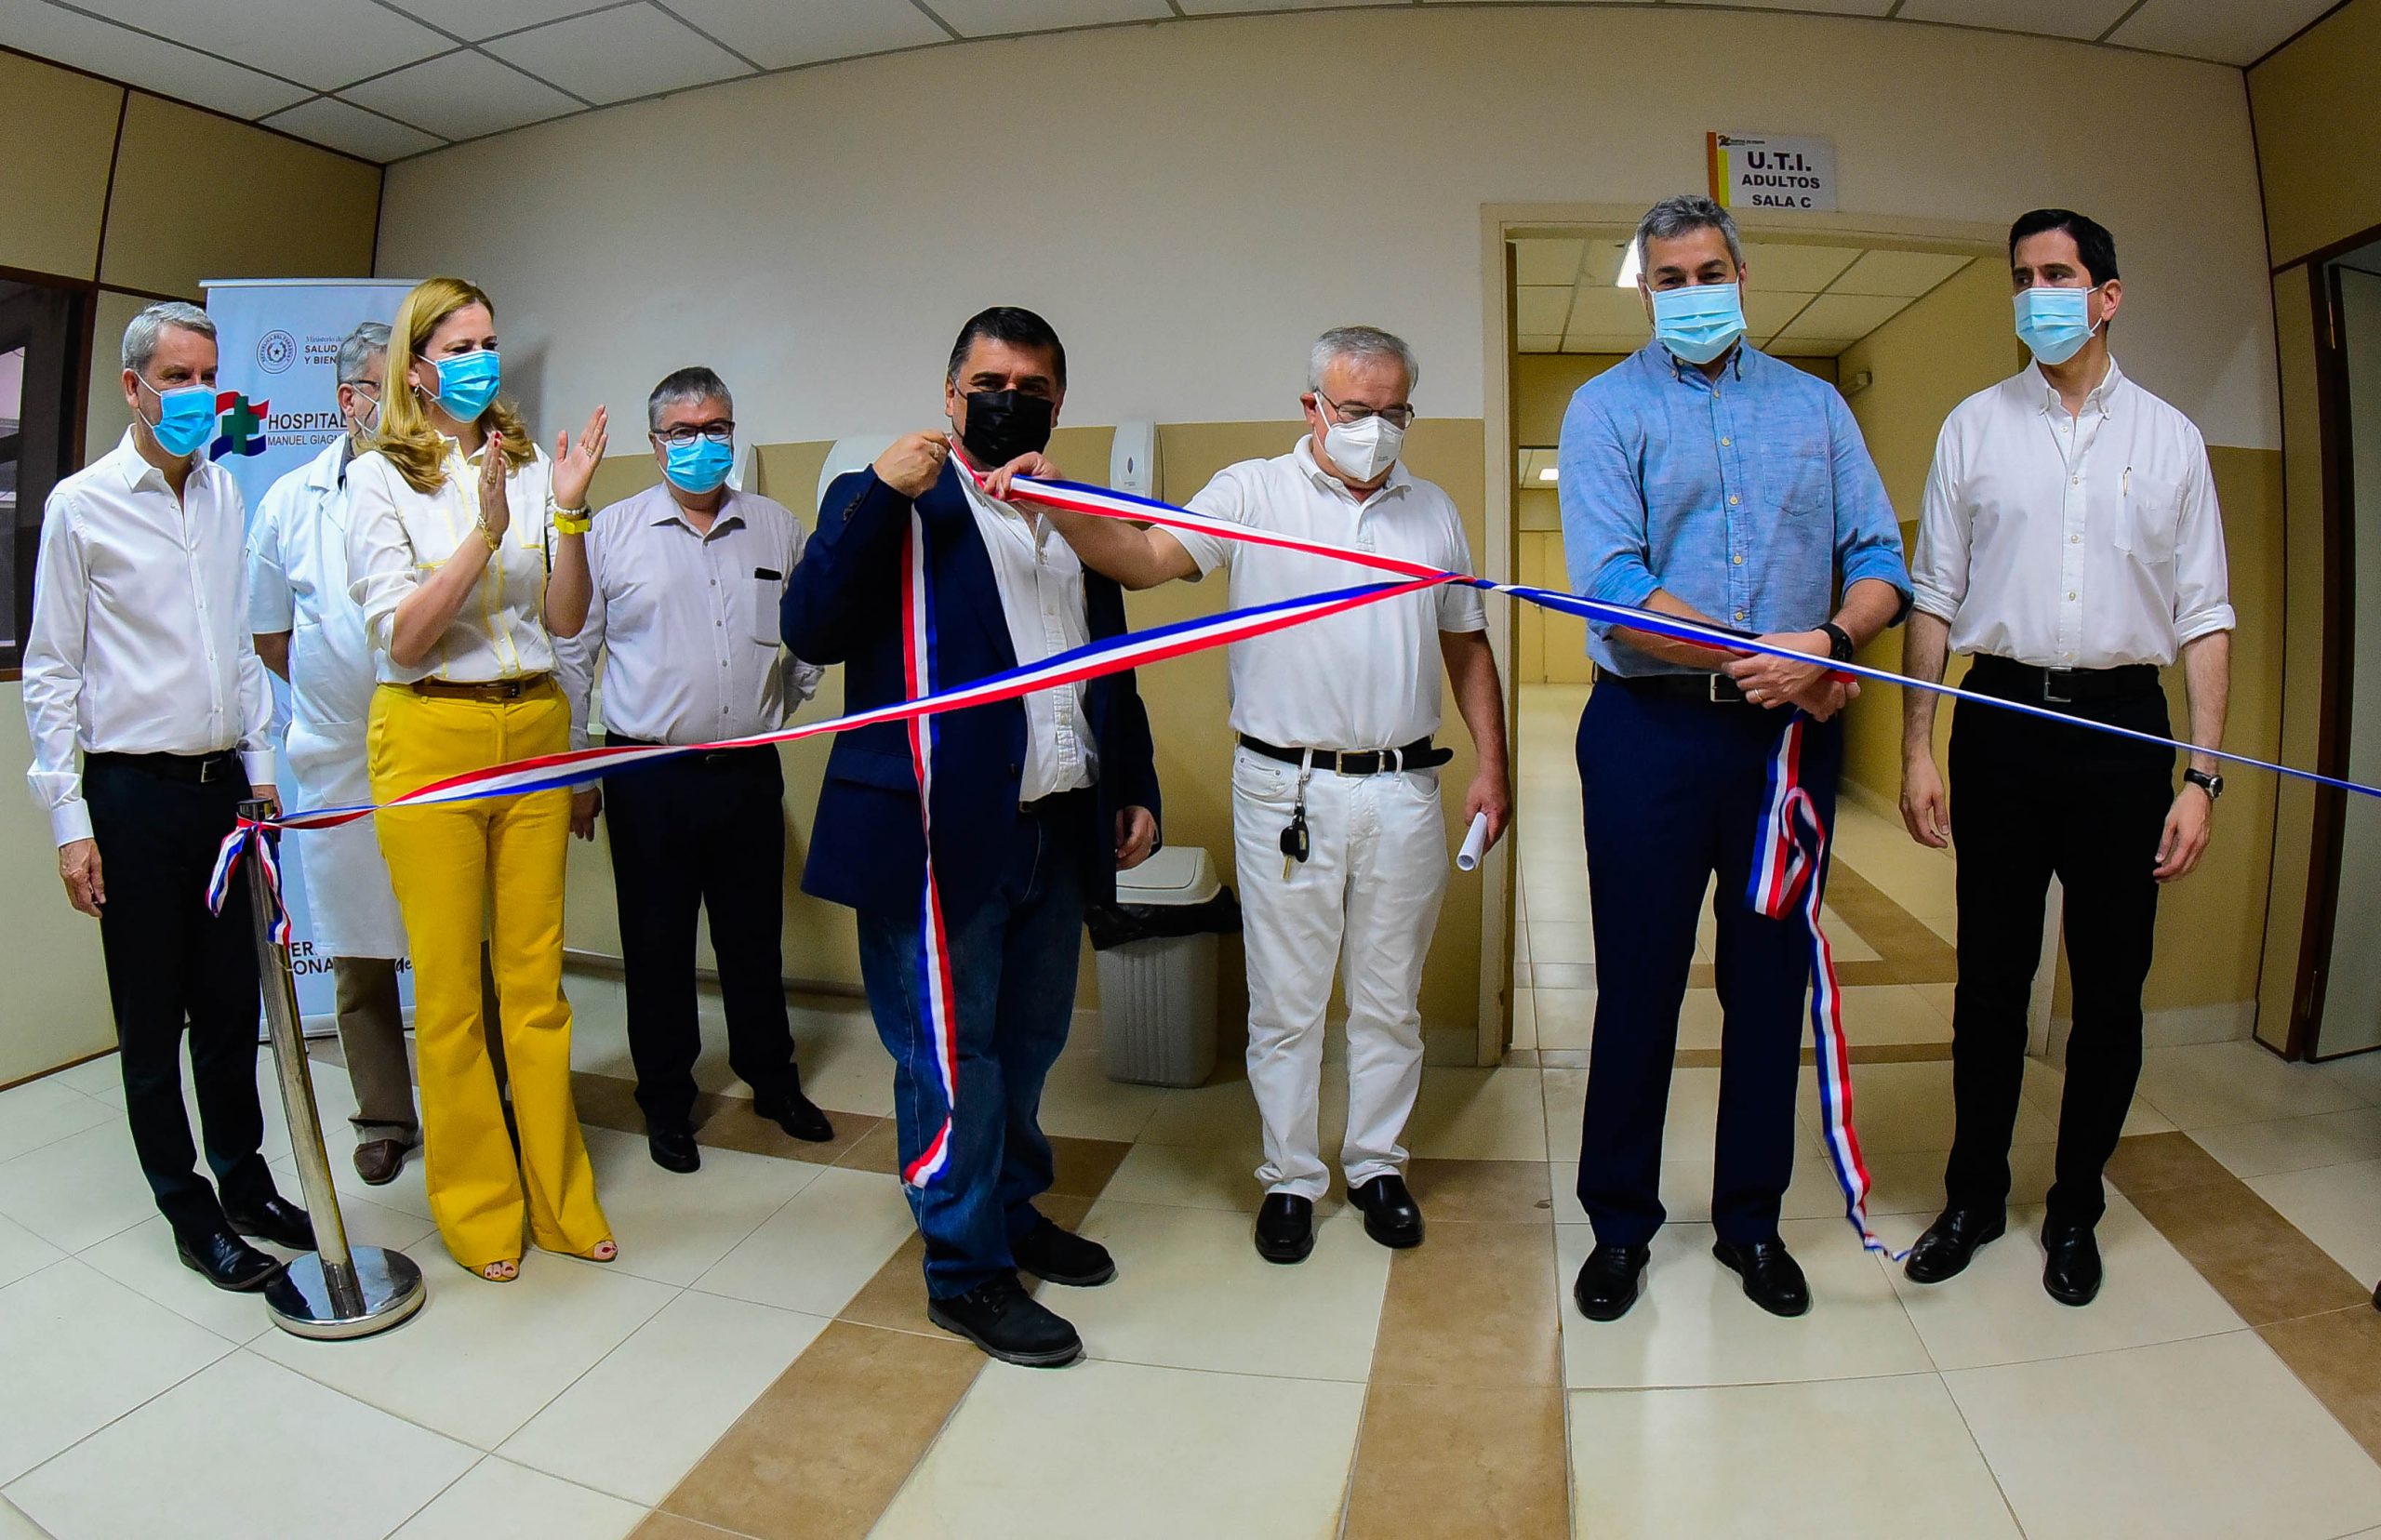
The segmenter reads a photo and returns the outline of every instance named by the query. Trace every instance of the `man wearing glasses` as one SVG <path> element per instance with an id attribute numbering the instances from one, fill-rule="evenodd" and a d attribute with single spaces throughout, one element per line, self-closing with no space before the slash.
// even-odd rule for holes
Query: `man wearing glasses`
<path id="1" fill-rule="evenodd" d="M 575 746 L 586 746 L 591 689 L 598 678 L 608 744 L 698 744 L 773 731 L 784 724 L 788 690 L 807 700 L 820 671 L 780 650 L 778 606 L 801 544 L 798 522 L 783 505 L 725 485 L 735 456 L 732 398 L 715 372 L 698 365 L 668 375 L 650 394 L 647 424 L 662 483 L 602 511 L 585 540 L 594 591 L 586 628 L 561 648 L 561 670 L 573 705 Z M 832 1138 L 829 1119 L 801 1092 L 780 972 L 784 837 L 781 765 L 772 746 L 685 756 L 621 769 L 574 801 L 574 832 L 590 839 L 599 808 L 607 823 L 623 954 L 629 1035 L 652 1159 L 666 1170 L 690 1174 L 700 1165 L 693 1122 L 700 1040 L 695 976 L 697 909 L 708 913 L 735 1074 L 752 1087 L 754 1112 L 805 1142 Z"/>
<path id="2" fill-rule="evenodd" d="M 1236 857 L 1249 974 L 1248 1076 L 1263 1122 L 1264 1159 L 1256 1175 L 1267 1189 L 1253 1240 L 1269 1262 L 1299 1263 L 1313 1248 L 1313 1203 L 1329 1187 L 1318 1130 L 1324 1023 L 1336 966 L 1345 961 L 1350 1108 L 1340 1157 L 1350 1196 L 1376 1241 L 1403 1249 L 1421 1242 L 1423 1218 L 1401 1175 L 1408 1152 L 1399 1143 L 1417 1093 L 1424 1052 L 1417 993 L 1450 864 L 1436 770 L 1454 756 L 1432 741 L 1442 721 L 1442 666 L 1479 754 L 1462 818 L 1486 814 L 1491 841 L 1504 830 L 1510 806 L 1502 696 L 1479 591 L 1453 584 L 1230 646 L 1231 724 L 1240 740 L 1232 773 Z M 1309 433 L 1285 455 L 1226 467 L 1188 504 L 1192 511 L 1265 530 L 1470 572 L 1472 558 L 1458 510 L 1441 488 L 1410 476 L 1399 459 L 1419 367 L 1403 340 L 1373 327 L 1328 330 L 1313 346 L 1303 405 Z M 1233 607 L 1284 601 L 1377 577 L 1338 559 L 1050 511 L 1086 564 L 1135 590 L 1229 566 Z"/>

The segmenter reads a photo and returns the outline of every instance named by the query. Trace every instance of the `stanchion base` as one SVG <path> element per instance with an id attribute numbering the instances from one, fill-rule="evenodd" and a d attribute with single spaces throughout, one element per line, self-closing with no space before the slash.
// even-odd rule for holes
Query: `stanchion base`
<path id="1" fill-rule="evenodd" d="M 319 1254 L 309 1253 L 291 1262 L 262 1292 L 273 1324 L 293 1335 L 318 1340 L 352 1339 L 376 1334 L 402 1323 L 419 1310 L 427 1296 L 420 1268 L 401 1252 L 368 1246 L 352 1247 L 352 1261 L 363 1299 L 362 1313 L 342 1317 L 334 1306 Z"/>

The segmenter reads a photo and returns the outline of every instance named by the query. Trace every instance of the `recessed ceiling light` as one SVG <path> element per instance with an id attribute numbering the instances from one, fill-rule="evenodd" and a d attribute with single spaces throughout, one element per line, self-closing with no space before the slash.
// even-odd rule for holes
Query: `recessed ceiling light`
<path id="1" fill-rule="evenodd" d="M 1540 482 L 1550 483 L 1559 481 L 1559 468 L 1552 466 L 1541 467 L 1538 476 Z"/>
<path id="2" fill-rule="evenodd" d="M 1643 271 L 1636 241 L 1632 239 L 1627 246 L 1625 254 L 1615 282 L 1615 286 L 1625 289 L 1635 286 Z"/>

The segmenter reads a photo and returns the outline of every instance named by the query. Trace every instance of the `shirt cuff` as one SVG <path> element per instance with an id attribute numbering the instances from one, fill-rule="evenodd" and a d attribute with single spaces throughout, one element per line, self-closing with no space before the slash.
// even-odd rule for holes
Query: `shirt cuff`
<path id="1" fill-rule="evenodd" d="M 240 751 L 245 771 L 251 786 L 261 784 L 277 786 L 277 769 L 274 754 L 270 749 Z"/>
<path id="2" fill-rule="evenodd" d="M 2176 631 L 2178 645 L 2186 645 L 2206 635 L 2236 629 L 2235 612 L 2228 604 L 2218 604 L 2177 620 Z"/>
<path id="3" fill-rule="evenodd" d="M 60 847 L 74 842 L 93 837 L 92 824 L 87 804 L 78 794 L 49 810 L 55 843 Z"/>
<path id="4" fill-rule="evenodd" d="M 1910 607 L 1949 623 L 1956 621 L 1960 605 L 1958 600 L 1944 591 L 1919 580 L 1910 591 Z"/>
<path id="5" fill-rule="evenodd" d="M 1584 596 L 1605 603 L 1642 608 L 1646 600 L 1662 587 L 1659 580 L 1647 570 L 1630 578 L 1625 586 L 1615 591 Z M 1586 619 L 1587 628 L 1596 636 L 1609 638 L 1612 632 L 1626 623 L 1615 619 L 1590 617 Z"/>

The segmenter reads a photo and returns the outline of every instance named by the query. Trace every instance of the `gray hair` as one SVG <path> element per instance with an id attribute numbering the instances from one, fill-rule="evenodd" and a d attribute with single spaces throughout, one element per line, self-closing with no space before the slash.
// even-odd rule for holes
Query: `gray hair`
<path id="1" fill-rule="evenodd" d="M 143 377 L 154 355 L 161 334 L 167 326 L 190 331 L 212 339 L 217 336 L 217 327 L 203 309 L 187 301 L 154 302 L 139 312 L 126 327 L 122 339 L 121 357 L 123 367 Z"/>
<path id="2" fill-rule="evenodd" d="M 364 381 L 366 365 L 373 357 L 386 353 L 392 335 L 390 325 L 373 321 L 359 323 L 340 342 L 337 355 L 337 383 L 351 384 Z"/>
<path id="3" fill-rule="evenodd" d="M 1419 367 L 1415 352 L 1403 339 L 1378 327 L 1353 325 L 1328 329 L 1317 339 L 1310 352 L 1307 385 L 1310 391 L 1320 390 L 1326 366 L 1338 358 L 1388 358 L 1396 360 L 1405 371 L 1408 393 L 1418 386 Z"/>
<path id="4" fill-rule="evenodd" d="M 1639 222 L 1633 243 L 1641 272 L 1650 267 L 1646 246 L 1651 239 L 1671 239 L 1708 228 L 1721 231 L 1732 260 L 1741 271 L 1743 257 L 1737 228 L 1730 213 L 1712 199 L 1699 194 L 1682 194 L 1663 200 L 1653 206 Z"/>
<path id="5" fill-rule="evenodd" d="M 721 377 L 708 366 L 696 365 L 677 370 L 665 377 L 654 389 L 648 400 L 648 431 L 658 431 L 663 412 L 670 407 L 716 399 L 733 412 L 733 398 Z"/>

